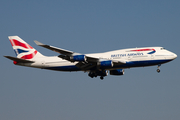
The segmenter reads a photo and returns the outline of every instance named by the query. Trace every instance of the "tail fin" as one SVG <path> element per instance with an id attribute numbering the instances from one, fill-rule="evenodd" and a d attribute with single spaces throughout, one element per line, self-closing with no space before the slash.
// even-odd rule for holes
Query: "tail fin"
<path id="1" fill-rule="evenodd" d="M 32 47 L 19 37 L 17 36 L 8 36 L 9 39 L 14 50 L 16 54 L 17 58 L 26 59 L 34 59 L 38 57 L 44 57 L 44 56 Z"/>

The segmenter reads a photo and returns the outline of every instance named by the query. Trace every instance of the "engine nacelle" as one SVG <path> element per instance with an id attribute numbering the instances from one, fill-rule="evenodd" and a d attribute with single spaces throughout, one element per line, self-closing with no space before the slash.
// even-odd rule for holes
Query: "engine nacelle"
<path id="1" fill-rule="evenodd" d="M 74 55 L 76 56 L 72 56 L 71 55 L 70 60 L 74 62 L 75 61 L 86 61 L 86 56 L 84 55 Z"/>
<path id="2" fill-rule="evenodd" d="M 98 64 L 99 66 L 104 67 L 113 67 L 113 63 L 110 59 L 109 61 L 100 61 Z"/>
<path id="3" fill-rule="evenodd" d="M 110 75 L 124 75 L 124 69 L 117 69 L 115 70 L 110 70 Z"/>

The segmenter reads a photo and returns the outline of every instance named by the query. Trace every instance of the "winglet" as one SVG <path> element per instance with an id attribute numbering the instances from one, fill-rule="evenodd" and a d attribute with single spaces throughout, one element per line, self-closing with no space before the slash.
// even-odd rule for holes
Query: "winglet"
<path id="1" fill-rule="evenodd" d="M 44 44 L 36 40 L 33 41 L 39 46 L 43 46 Z"/>

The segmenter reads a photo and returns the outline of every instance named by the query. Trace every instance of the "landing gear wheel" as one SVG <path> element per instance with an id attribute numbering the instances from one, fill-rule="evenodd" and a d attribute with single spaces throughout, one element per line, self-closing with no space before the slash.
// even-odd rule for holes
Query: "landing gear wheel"
<path id="1" fill-rule="evenodd" d="M 161 64 L 159 64 L 158 67 L 157 72 L 160 73 L 160 68 Z"/>
<path id="2" fill-rule="evenodd" d="M 160 69 L 157 69 L 157 72 L 160 73 Z"/>
<path id="3" fill-rule="evenodd" d="M 102 76 L 99 78 L 102 80 L 105 78 Z"/>

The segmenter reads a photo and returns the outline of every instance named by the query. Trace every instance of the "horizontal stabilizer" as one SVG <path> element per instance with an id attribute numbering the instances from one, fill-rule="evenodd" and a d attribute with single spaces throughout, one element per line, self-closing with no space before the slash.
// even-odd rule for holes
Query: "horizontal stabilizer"
<path id="1" fill-rule="evenodd" d="M 22 63 L 34 63 L 34 61 L 31 61 L 19 58 L 8 56 L 3 56 L 11 60 Z"/>

